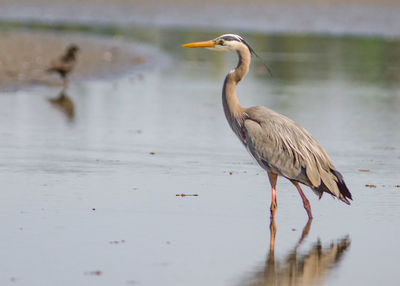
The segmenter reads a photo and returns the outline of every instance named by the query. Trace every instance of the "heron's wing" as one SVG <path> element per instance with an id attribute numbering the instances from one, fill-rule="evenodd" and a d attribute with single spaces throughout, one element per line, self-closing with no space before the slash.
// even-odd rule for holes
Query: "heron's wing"
<path id="1" fill-rule="evenodd" d="M 276 112 L 264 107 L 258 106 L 246 109 L 247 118 L 244 123 L 244 133 L 246 136 L 247 146 L 250 152 L 263 167 L 279 174 L 291 180 L 296 180 L 308 185 L 313 188 L 318 188 L 321 184 L 321 180 L 332 194 L 339 197 L 340 193 L 336 183 L 338 179 L 330 172 L 334 167 L 325 151 L 315 139 L 303 128 L 292 120 Z"/>

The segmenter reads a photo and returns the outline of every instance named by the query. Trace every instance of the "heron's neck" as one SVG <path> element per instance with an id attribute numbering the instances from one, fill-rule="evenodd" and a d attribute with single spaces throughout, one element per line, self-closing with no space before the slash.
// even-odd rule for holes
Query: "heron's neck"
<path id="1" fill-rule="evenodd" d="M 234 122 L 240 126 L 244 117 L 244 108 L 240 104 L 236 95 L 236 86 L 246 75 L 248 73 L 251 59 L 251 54 L 247 47 L 243 45 L 237 52 L 238 53 L 239 61 L 237 67 L 233 70 L 226 76 L 223 88 L 222 97 L 223 106 L 226 117 L 232 128 L 236 131 L 232 124 Z"/>

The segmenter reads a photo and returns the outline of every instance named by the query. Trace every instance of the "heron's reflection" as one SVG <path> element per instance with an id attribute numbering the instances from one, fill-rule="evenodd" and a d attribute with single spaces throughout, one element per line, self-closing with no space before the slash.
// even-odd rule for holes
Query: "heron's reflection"
<path id="1" fill-rule="evenodd" d="M 66 115 L 68 119 L 72 120 L 74 117 L 74 103 L 66 93 L 65 89 L 64 89 L 59 93 L 58 97 L 53 99 L 49 99 L 49 102 L 55 107 L 60 110 Z"/>
<path id="2" fill-rule="evenodd" d="M 291 251 L 282 259 L 275 259 L 275 245 L 276 225 L 274 219 L 271 219 L 270 230 L 270 247 L 264 267 L 254 272 L 252 276 L 247 278 L 241 285 L 307 285 L 307 286 L 320 284 L 328 273 L 337 266 L 346 251 L 349 249 L 350 241 L 349 237 L 342 238 L 324 248 L 319 240 L 313 244 L 311 248 L 303 254 L 298 254 L 298 249 L 306 238 L 310 230 L 312 220 L 309 220 L 305 226 L 299 239 Z"/>

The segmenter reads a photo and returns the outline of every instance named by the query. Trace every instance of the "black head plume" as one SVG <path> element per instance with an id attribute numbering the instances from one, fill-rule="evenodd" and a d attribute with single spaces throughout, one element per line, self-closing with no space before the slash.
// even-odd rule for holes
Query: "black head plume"
<path id="1" fill-rule="evenodd" d="M 247 46 L 251 54 L 257 57 L 262 63 L 266 68 L 268 72 L 270 75 L 271 76 L 272 76 L 272 72 L 266 63 L 264 59 L 260 57 L 248 43 L 242 38 L 240 38 L 241 42 Z"/>

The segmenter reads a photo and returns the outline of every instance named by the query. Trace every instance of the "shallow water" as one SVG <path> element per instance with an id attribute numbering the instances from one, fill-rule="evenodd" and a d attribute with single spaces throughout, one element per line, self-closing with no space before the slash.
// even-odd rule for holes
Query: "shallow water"
<path id="1" fill-rule="evenodd" d="M 310 226 L 295 188 L 283 178 L 278 181 L 278 207 L 274 253 L 270 249 L 269 215 L 270 190 L 265 173 L 255 164 L 229 129 L 222 111 L 220 95 L 224 76 L 236 63 L 235 55 L 180 48 L 181 43 L 212 38 L 221 33 L 153 29 L 150 34 L 133 28 L 127 35 L 137 40 L 145 40 L 169 55 L 169 60 L 160 62 L 160 68 L 107 81 L 94 81 L 73 85 L 67 92 L 75 107 L 73 119 L 67 116 L 47 100 L 58 96 L 59 90 L 46 88 L 0 94 L 0 179 L 2 187 L 0 203 L 0 223 L 2 227 L 0 285 L 231 285 L 398 285 L 400 281 L 397 271 L 400 250 L 398 246 L 400 210 L 400 116 L 399 55 L 400 41 L 371 38 L 284 36 L 247 33 L 243 35 L 266 61 L 274 74 L 270 78 L 260 61 L 255 58 L 250 73 L 237 90 L 243 106 L 265 105 L 294 119 L 309 130 L 327 150 L 336 166 L 341 171 L 355 200 L 350 207 L 325 195 L 320 202 L 308 188 L 304 190 L 311 203 L 315 219 Z M 181 197 L 176 194 L 199 195 Z"/>

